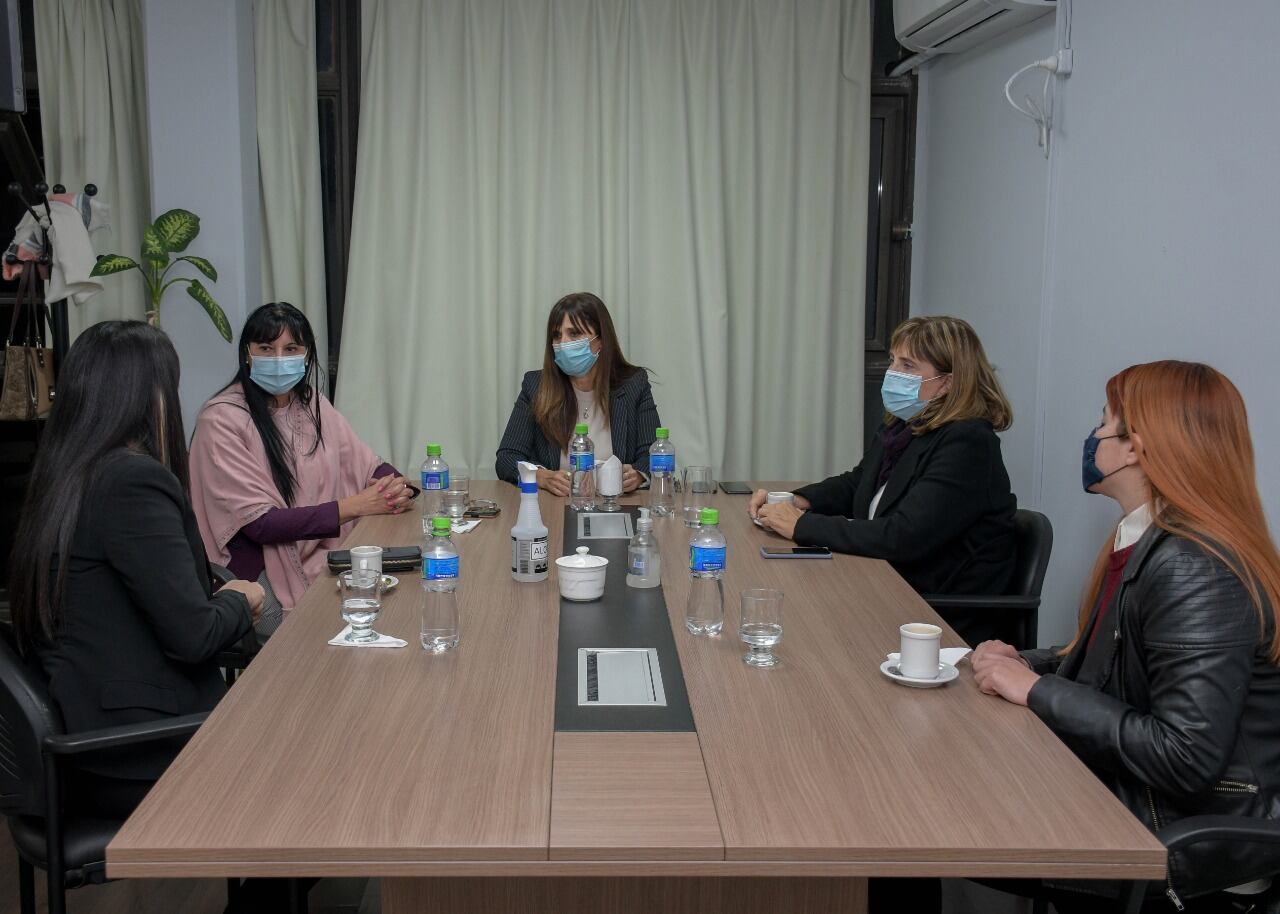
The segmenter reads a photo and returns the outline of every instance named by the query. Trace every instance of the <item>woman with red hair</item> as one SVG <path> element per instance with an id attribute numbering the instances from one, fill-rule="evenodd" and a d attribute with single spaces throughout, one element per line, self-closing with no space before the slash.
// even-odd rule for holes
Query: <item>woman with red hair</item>
<path id="1" fill-rule="evenodd" d="M 972 658 L 976 684 L 984 691 L 1031 708 L 1150 829 L 1157 830 L 1187 816 L 1209 814 L 1280 818 L 1280 634 L 1275 621 L 1280 599 L 1280 556 L 1271 538 L 1256 484 L 1253 451 L 1243 399 L 1228 378 L 1205 364 L 1165 361 L 1132 366 L 1108 381 L 1102 423 L 1084 440 L 1082 469 L 1084 489 L 1115 499 L 1125 515 L 1102 548 L 1084 593 L 1075 639 L 1064 648 L 1018 652 L 1000 641 L 980 644 Z M 1181 899 L 1228 888 L 1275 870 L 1278 850 L 1257 844 L 1209 842 L 1171 855 L 1166 896 L 1181 909 Z M 1104 892 L 1106 885 L 1074 886 Z"/>

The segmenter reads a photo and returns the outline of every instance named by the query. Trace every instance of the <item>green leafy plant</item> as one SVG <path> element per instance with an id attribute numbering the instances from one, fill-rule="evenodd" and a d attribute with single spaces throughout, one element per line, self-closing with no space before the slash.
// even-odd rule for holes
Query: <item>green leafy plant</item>
<path id="1" fill-rule="evenodd" d="M 173 209 L 161 215 L 144 230 L 141 248 L 141 263 L 121 254 L 107 254 L 99 257 L 90 275 L 95 277 L 119 273 L 138 268 L 146 286 L 149 304 L 147 319 L 153 326 L 160 326 L 160 310 L 163 297 L 168 288 L 176 283 L 187 283 L 187 293 L 201 305 L 225 340 L 231 342 L 232 330 L 226 315 L 198 278 L 178 276 L 169 279 L 169 272 L 181 262 L 189 263 L 212 282 L 217 282 L 217 271 L 207 259 L 183 253 L 199 233 L 200 219 L 194 213 L 181 209 Z"/>

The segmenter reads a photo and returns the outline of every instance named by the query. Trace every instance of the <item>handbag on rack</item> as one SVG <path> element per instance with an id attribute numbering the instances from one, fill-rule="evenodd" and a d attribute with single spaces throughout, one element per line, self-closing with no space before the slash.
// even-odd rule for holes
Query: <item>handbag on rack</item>
<path id="1" fill-rule="evenodd" d="M 0 420 L 32 420 L 47 416 L 55 396 L 55 377 L 52 349 L 45 346 L 43 303 L 37 300 L 37 264 L 27 261 L 23 266 L 9 329 L 3 352 L 3 371 L 0 389 Z M 20 321 L 25 311 L 25 328 L 21 337 L 17 337 Z"/>

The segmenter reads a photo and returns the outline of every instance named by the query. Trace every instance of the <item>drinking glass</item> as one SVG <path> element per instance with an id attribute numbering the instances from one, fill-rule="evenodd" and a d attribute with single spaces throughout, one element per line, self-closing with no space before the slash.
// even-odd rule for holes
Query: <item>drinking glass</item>
<path id="1" fill-rule="evenodd" d="M 706 466 L 686 466 L 683 471 L 683 517 L 685 525 L 689 527 L 701 526 L 698 518 L 701 507 L 713 507 L 711 497 L 715 490 L 716 483 L 712 477 L 711 468 Z"/>
<path id="2" fill-rule="evenodd" d="M 454 521 L 462 520 L 469 502 L 469 480 L 467 476 L 451 472 L 449 486 L 443 495 L 444 513 Z"/>
<path id="3" fill-rule="evenodd" d="M 747 589 L 741 593 L 741 618 L 739 632 L 741 640 L 751 648 L 743 657 L 744 662 L 753 667 L 762 668 L 772 667 L 778 663 L 778 659 L 771 650 L 782 639 L 782 607 L 784 594 L 781 590 L 765 589 Z"/>
<path id="4" fill-rule="evenodd" d="M 342 617 L 351 627 L 351 631 L 344 637 L 351 642 L 369 642 L 377 639 L 378 635 L 372 627 L 380 612 L 382 592 L 382 577 L 379 572 L 366 569 L 354 569 L 340 575 Z"/>

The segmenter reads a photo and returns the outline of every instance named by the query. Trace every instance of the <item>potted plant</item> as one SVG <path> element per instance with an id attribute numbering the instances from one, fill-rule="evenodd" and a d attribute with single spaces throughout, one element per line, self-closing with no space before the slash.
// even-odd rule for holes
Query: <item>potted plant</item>
<path id="1" fill-rule="evenodd" d="M 217 271 L 207 259 L 189 254 L 182 254 L 199 233 L 200 219 L 194 213 L 181 209 L 172 209 L 156 218 L 154 222 L 145 228 L 141 248 L 141 263 L 121 254 L 100 255 L 90 275 L 95 277 L 109 275 L 137 268 L 142 275 L 147 290 L 149 306 L 147 321 L 155 326 L 160 326 L 162 299 L 168 288 L 176 283 L 187 283 L 186 292 L 202 306 L 224 339 L 231 343 L 232 331 L 226 315 L 198 278 L 179 276 L 169 277 L 169 272 L 181 262 L 188 262 L 211 281 L 217 282 Z"/>

